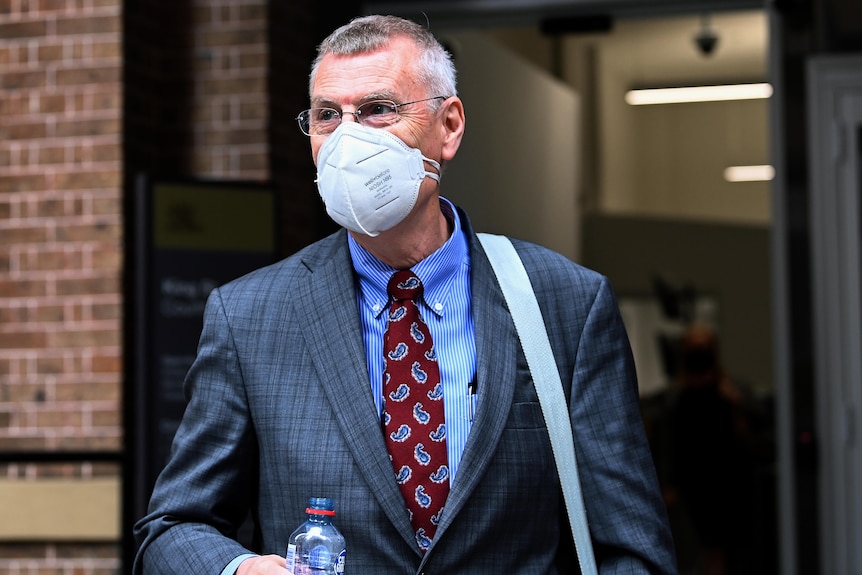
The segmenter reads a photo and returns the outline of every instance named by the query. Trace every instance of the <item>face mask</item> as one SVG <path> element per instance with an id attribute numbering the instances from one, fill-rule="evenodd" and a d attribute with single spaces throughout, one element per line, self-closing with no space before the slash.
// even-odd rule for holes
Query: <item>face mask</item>
<path id="1" fill-rule="evenodd" d="M 374 236 L 395 226 L 409 214 L 416 202 L 421 184 L 426 176 L 439 181 L 439 174 L 425 171 L 423 160 L 427 161 L 439 171 L 440 164 L 423 156 L 419 149 L 411 148 L 396 136 L 384 130 L 368 128 L 354 122 L 342 122 L 319 149 L 317 185 L 328 214 L 338 224 L 354 232 Z"/>

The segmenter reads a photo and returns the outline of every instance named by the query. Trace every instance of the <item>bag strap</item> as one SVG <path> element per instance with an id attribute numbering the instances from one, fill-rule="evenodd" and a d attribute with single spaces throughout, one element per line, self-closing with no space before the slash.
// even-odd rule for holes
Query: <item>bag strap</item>
<path id="1" fill-rule="evenodd" d="M 549 433 L 580 566 L 582 575 L 595 575 L 597 571 L 578 474 L 571 423 L 561 382 L 540 309 L 528 276 L 521 260 L 508 238 L 504 236 L 480 233 L 479 238 L 497 278 L 510 311 L 535 383 L 536 390 Z"/>

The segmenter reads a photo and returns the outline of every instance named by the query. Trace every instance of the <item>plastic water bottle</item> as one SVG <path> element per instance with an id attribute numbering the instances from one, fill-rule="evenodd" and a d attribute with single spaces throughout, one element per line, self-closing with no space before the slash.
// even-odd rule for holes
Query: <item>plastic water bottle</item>
<path id="1" fill-rule="evenodd" d="M 310 498 L 307 512 L 307 520 L 292 533 L 288 543 L 286 555 L 286 567 L 289 575 L 344 575 L 346 554 L 345 539 L 331 521 L 335 514 L 332 500 L 328 498 Z"/>

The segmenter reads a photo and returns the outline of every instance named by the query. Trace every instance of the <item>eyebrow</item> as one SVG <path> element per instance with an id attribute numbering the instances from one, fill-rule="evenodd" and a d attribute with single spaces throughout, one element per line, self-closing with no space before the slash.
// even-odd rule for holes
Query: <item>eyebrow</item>
<path id="1" fill-rule="evenodd" d="M 367 94 L 355 102 L 357 106 L 370 101 L 383 100 L 398 102 L 398 100 L 393 92 L 390 91 Z M 318 97 L 311 100 L 311 105 L 314 107 L 325 107 L 337 109 L 341 109 L 341 104 L 333 100 L 323 97 Z"/>

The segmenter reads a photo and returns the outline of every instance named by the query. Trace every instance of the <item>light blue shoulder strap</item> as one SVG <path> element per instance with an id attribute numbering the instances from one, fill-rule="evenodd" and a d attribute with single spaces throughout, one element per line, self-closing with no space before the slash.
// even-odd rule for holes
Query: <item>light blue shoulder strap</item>
<path id="1" fill-rule="evenodd" d="M 561 382 L 540 309 L 524 266 L 508 238 L 504 236 L 480 233 L 479 238 L 489 259 L 509 308 L 529 366 L 549 433 L 571 526 L 582 575 L 595 575 L 597 571 L 578 474 L 571 423 Z"/>

